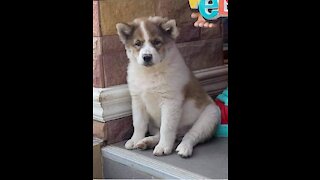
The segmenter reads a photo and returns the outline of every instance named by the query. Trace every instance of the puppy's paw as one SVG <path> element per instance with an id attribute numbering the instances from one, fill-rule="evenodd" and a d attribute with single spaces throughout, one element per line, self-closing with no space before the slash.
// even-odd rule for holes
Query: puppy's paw
<path id="1" fill-rule="evenodd" d="M 147 149 L 147 144 L 142 140 L 140 140 L 136 145 L 137 148 L 141 150 L 143 150 Z"/>
<path id="2" fill-rule="evenodd" d="M 172 147 L 171 147 L 167 145 L 158 144 L 154 149 L 153 154 L 157 156 L 166 155 L 170 154 L 172 151 Z"/>
<path id="3" fill-rule="evenodd" d="M 146 137 L 143 139 L 139 141 L 138 142 L 136 145 L 137 148 L 141 150 L 144 150 L 148 148 L 152 148 L 159 142 L 155 139 L 153 138 L 155 137 L 149 136 L 151 137 Z"/>
<path id="4" fill-rule="evenodd" d="M 176 149 L 177 153 L 178 152 L 177 154 L 184 158 L 190 157 L 192 155 L 193 147 L 189 144 L 181 142 Z"/>
<path id="5" fill-rule="evenodd" d="M 125 148 L 131 150 L 131 149 L 135 149 L 136 148 L 135 144 L 136 144 L 134 140 L 132 139 L 128 140 L 125 144 Z"/>

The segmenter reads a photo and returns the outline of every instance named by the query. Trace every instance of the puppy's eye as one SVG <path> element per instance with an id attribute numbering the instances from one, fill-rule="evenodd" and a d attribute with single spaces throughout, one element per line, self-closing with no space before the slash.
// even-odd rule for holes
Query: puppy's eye
<path id="1" fill-rule="evenodd" d="M 161 42 L 160 40 L 156 40 L 152 41 L 152 44 L 156 46 L 158 46 L 162 43 Z"/>
<path id="2" fill-rule="evenodd" d="M 137 40 L 134 45 L 138 47 L 142 46 L 142 42 L 139 40 Z"/>

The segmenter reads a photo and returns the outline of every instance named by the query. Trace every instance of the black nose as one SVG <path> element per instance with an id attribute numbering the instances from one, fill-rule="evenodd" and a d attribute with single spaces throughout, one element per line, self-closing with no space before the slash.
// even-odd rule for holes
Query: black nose
<path id="1" fill-rule="evenodd" d="M 144 54 L 143 57 L 144 62 L 149 63 L 152 59 L 152 54 Z"/>

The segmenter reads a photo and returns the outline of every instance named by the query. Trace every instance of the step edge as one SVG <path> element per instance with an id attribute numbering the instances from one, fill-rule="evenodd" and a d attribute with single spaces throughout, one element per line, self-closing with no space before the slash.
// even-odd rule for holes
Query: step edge
<path id="1" fill-rule="evenodd" d="M 102 154 L 104 158 L 107 158 L 125 165 L 154 176 L 160 178 L 167 178 L 188 179 L 212 179 L 178 167 L 165 163 L 164 162 L 147 157 L 140 154 L 111 145 L 110 145 L 103 148 L 102 149 Z"/>

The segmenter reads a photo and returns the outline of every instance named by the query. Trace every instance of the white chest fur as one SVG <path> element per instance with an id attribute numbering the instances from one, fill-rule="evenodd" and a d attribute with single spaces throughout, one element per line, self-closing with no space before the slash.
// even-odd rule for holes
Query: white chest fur
<path id="1" fill-rule="evenodd" d="M 153 67 L 144 67 L 141 65 L 136 63 L 135 59 L 132 59 L 128 67 L 128 77 L 127 79 L 129 88 L 131 95 L 139 96 L 143 102 L 146 108 L 147 112 L 151 117 L 151 121 L 158 127 L 160 127 L 161 119 L 161 107 L 164 99 L 173 99 L 177 101 L 184 102 L 184 97 L 183 93 L 185 85 L 189 82 L 190 78 L 190 72 L 180 54 L 177 50 L 173 49 L 169 54 L 169 58 L 157 66 Z"/>
<path id="2" fill-rule="evenodd" d="M 128 73 L 128 79 L 130 91 L 132 94 L 137 95 L 140 97 L 144 104 L 148 113 L 151 117 L 151 121 L 156 127 L 160 127 L 161 121 L 161 108 L 162 100 L 163 96 L 167 95 L 171 88 L 168 86 L 167 77 L 166 79 L 167 74 L 165 73 L 159 72 L 147 73 L 143 73 L 135 71 L 130 72 L 132 73 Z"/>

